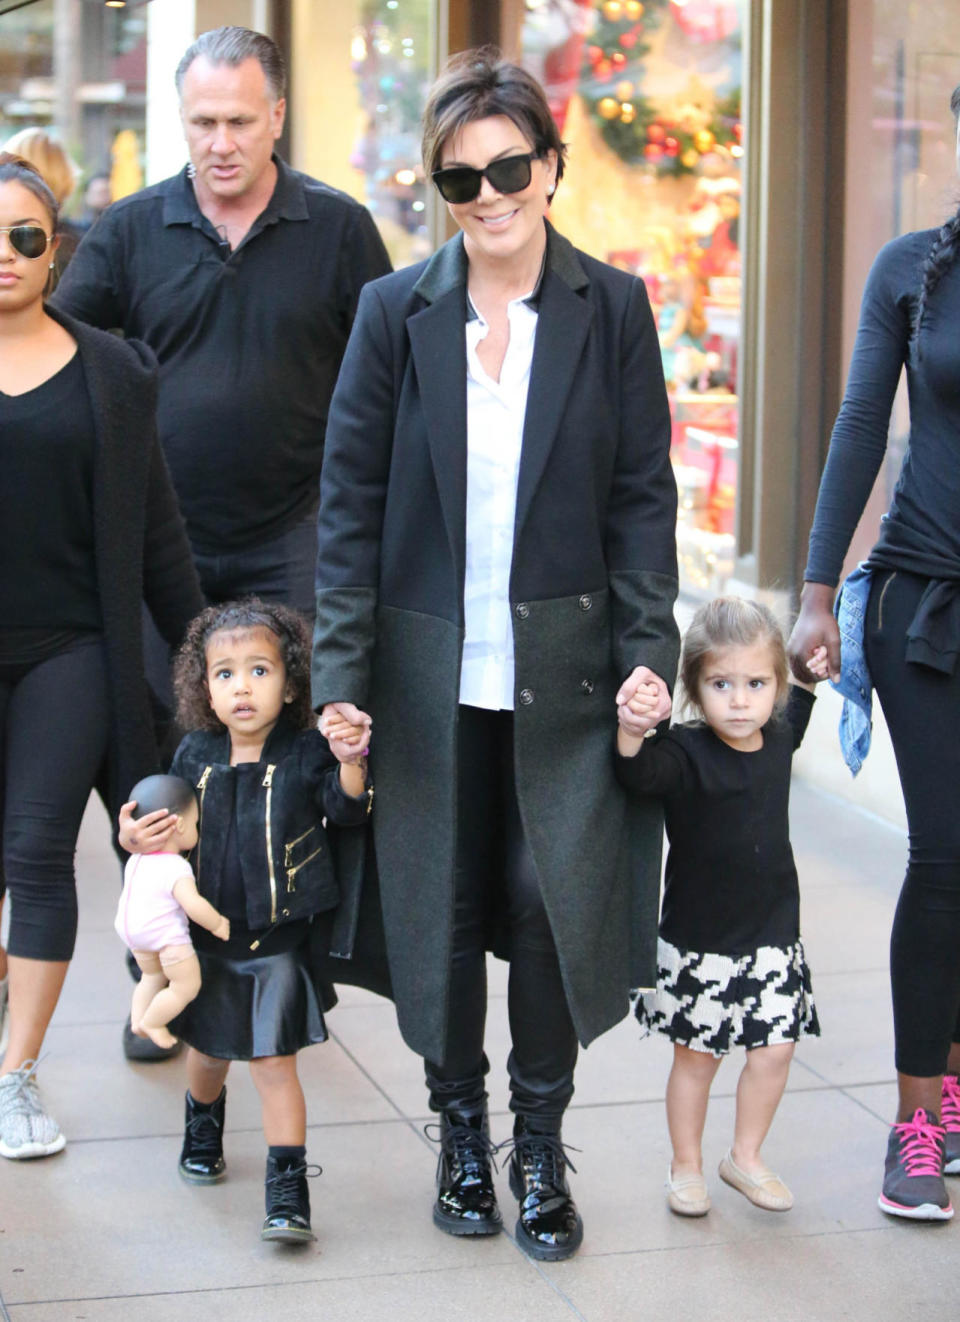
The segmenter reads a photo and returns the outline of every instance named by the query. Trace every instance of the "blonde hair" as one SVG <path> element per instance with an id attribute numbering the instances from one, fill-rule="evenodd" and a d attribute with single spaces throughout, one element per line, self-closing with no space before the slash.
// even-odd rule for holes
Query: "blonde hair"
<path id="1" fill-rule="evenodd" d="M 684 637 L 679 675 L 683 686 L 683 707 L 702 713 L 697 696 L 700 678 L 709 659 L 717 653 L 732 647 L 749 647 L 762 641 L 769 646 L 777 690 L 774 712 L 782 711 L 788 698 L 788 665 L 785 642 L 780 625 L 770 609 L 763 604 L 736 597 L 723 597 L 699 607 Z"/>
<path id="2" fill-rule="evenodd" d="M 6 142 L 4 150 L 27 161 L 36 168 L 56 198 L 58 205 L 62 205 L 75 189 L 79 174 L 78 168 L 59 141 L 41 128 L 23 128 Z"/>

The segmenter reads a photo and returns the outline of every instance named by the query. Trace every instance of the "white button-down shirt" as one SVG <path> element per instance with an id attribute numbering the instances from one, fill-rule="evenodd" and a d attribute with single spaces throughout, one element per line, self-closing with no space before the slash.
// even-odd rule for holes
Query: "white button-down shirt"
<path id="1" fill-rule="evenodd" d="M 480 315 L 466 322 L 467 384 L 467 487 L 466 510 L 465 633 L 459 699 L 462 704 L 496 710 L 514 708 L 514 654 L 509 589 L 521 447 L 538 312 L 525 301 L 529 294 L 508 303 L 509 339 L 498 382 L 491 379 L 480 363 L 476 348 L 490 329 Z"/>

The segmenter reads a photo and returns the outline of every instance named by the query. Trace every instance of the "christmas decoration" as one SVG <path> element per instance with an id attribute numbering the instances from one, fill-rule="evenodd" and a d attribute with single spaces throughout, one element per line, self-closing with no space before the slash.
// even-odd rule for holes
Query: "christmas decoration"
<path id="1" fill-rule="evenodd" d="M 685 105 L 671 115 L 659 114 L 651 99 L 644 95 L 644 59 L 650 49 L 650 37 L 675 9 L 670 0 L 602 0 L 594 5 L 594 26 L 584 50 L 580 92 L 606 143 L 626 164 L 642 164 L 659 175 L 683 175 L 695 172 L 703 156 L 716 150 L 742 155 L 739 88 L 710 109 L 700 105 Z"/>

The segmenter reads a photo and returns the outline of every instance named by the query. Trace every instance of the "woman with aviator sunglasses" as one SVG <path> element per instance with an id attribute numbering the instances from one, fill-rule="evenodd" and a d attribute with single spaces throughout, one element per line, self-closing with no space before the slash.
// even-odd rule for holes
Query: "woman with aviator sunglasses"
<path id="1" fill-rule="evenodd" d="M 660 822 L 654 808 L 627 803 L 614 778 L 611 729 L 635 693 L 659 719 L 667 717 L 678 648 L 674 622 L 676 490 L 669 462 L 670 425 L 656 332 L 642 281 L 575 250 L 544 218 L 564 169 L 564 150 L 540 84 L 487 49 L 455 57 L 432 88 L 424 115 L 423 160 L 460 231 L 427 262 L 373 282 L 364 291 L 331 407 L 321 485 L 314 696 L 325 726 L 337 711 L 371 726 L 378 787 L 375 841 L 387 950 L 400 1027 L 408 1044 L 422 1056 L 442 1144 L 434 1222 L 453 1235 L 490 1235 L 502 1227 L 493 1185 L 485 1084 L 486 948 L 509 959 L 511 1187 L 520 1204 L 517 1240 L 536 1259 L 566 1259 L 580 1245 L 583 1226 L 570 1192 L 560 1124 L 571 1096 L 577 1051 L 627 1013 L 627 989 L 652 979 L 659 886 Z"/>
<path id="2" fill-rule="evenodd" d="M 57 201 L 35 167 L 8 152 L 0 155 L 0 534 L 0 791 L 4 872 L 11 901 L 8 953 L 9 1037 L 0 1068 L 0 1156 L 17 1159 L 47 1156 L 64 1148 L 65 1137 L 41 1100 L 36 1081 L 37 1061 L 72 956 L 77 924 L 74 854 L 82 813 L 95 782 L 117 809 L 131 781 L 158 769 L 140 645 L 140 599 L 145 598 L 172 644 L 203 604 L 186 537 L 154 430 L 155 364 L 147 349 L 79 324 L 44 305 L 57 239 Z"/>

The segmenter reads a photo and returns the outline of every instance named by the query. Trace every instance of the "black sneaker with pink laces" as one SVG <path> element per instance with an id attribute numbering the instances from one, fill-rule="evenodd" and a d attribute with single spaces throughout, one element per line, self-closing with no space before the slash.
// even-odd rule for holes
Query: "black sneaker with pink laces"
<path id="1" fill-rule="evenodd" d="M 884 1213 L 904 1218 L 923 1220 L 947 1220 L 953 1217 L 953 1208 L 943 1179 L 945 1139 L 945 1130 L 934 1115 L 919 1107 L 909 1121 L 893 1124 L 889 1137 L 883 1186 L 878 1205 Z"/>
<path id="2" fill-rule="evenodd" d="M 945 1132 L 945 1149 L 944 1174 L 960 1175 L 960 1078 L 956 1075 L 946 1074 L 943 1080 L 941 1107 L 941 1117 Z"/>

